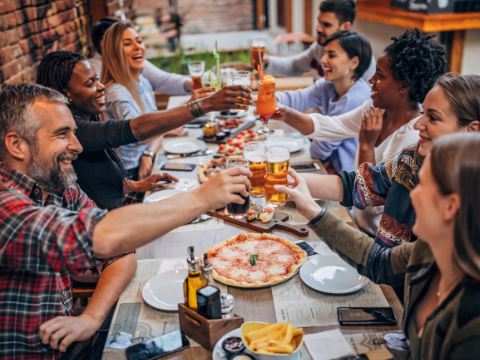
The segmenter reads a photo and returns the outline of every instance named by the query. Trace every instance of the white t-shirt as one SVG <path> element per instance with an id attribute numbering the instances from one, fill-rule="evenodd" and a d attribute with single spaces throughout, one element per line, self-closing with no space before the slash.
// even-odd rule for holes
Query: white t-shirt
<path id="1" fill-rule="evenodd" d="M 353 137 L 358 137 L 362 122 L 362 116 L 365 110 L 373 106 L 373 100 L 369 99 L 361 106 L 351 111 L 341 115 L 331 117 L 315 113 L 309 114 L 314 124 L 314 131 L 307 136 L 312 139 L 322 141 L 341 140 Z M 374 148 L 375 156 L 375 160 L 377 165 L 399 155 L 402 150 L 418 142 L 419 138 L 419 132 L 413 128 L 414 125 L 419 118 L 417 117 L 401 127 L 394 132 L 377 147 Z M 354 217 L 357 224 L 361 230 L 375 236 L 383 211 L 383 207 L 368 207 L 364 210 L 354 209 Z M 357 149 L 354 169 L 358 169 L 358 149 Z"/>

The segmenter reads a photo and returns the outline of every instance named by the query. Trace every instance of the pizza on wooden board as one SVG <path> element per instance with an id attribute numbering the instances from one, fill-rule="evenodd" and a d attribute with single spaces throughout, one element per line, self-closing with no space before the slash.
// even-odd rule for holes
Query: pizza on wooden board
<path id="1" fill-rule="evenodd" d="M 271 286 L 291 278 L 307 260 L 307 253 L 302 249 L 287 239 L 267 234 L 255 234 L 247 233 L 235 236 L 215 245 L 207 250 L 208 260 L 213 266 L 213 278 L 218 281 L 227 285 L 249 288 Z"/>
<path id="2" fill-rule="evenodd" d="M 225 158 L 221 158 L 219 159 L 214 159 L 209 162 L 202 165 L 198 167 L 197 173 L 199 181 L 202 184 L 206 182 L 213 176 L 226 168 L 226 160 Z"/>

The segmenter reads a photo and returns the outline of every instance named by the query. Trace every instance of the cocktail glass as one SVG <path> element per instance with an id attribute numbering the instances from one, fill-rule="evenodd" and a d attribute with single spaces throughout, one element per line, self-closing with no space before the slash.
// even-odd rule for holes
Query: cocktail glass
<path id="1" fill-rule="evenodd" d="M 218 78 L 216 74 L 210 70 L 208 70 L 202 75 L 201 80 L 202 87 L 214 87 L 215 91 L 219 91 L 221 88 L 221 78 Z"/>
<path id="2" fill-rule="evenodd" d="M 257 113 L 260 117 L 264 125 L 263 128 L 257 131 L 260 134 L 270 135 L 275 133 L 275 131 L 268 128 L 268 119 L 272 117 L 275 113 L 276 109 L 275 86 L 276 81 L 274 77 L 270 75 L 265 75 L 263 79 L 259 83 L 258 95 L 257 104 Z"/>

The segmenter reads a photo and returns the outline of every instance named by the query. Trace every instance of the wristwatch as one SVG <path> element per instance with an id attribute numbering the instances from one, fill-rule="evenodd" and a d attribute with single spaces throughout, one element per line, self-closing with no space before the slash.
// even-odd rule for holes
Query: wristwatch
<path id="1" fill-rule="evenodd" d="M 154 158 L 155 155 L 154 152 L 146 150 L 145 149 L 142 155 L 143 156 L 149 156 L 153 158 Z"/>

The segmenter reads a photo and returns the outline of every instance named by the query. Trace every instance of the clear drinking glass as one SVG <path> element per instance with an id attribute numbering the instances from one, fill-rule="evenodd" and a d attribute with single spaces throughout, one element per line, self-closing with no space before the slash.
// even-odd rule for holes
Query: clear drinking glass
<path id="1" fill-rule="evenodd" d="M 280 146 L 272 146 L 266 149 L 266 168 L 267 176 L 265 184 L 265 197 L 268 205 L 273 206 L 285 206 L 287 195 L 280 193 L 274 189 L 274 185 L 281 185 L 288 186 L 287 179 L 287 173 L 289 168 L 290 152 L 288 148 Z"/>
<path id="2" fill-rule="evenodd" d="M 276 108 L 275 88 L 276 80 L 273 76 L 269 75 L 264 75 L 264 77 L 259 83 L 257 105 L 257 113 L 260 117 L 264 125 L 263 128 L 257 131 L 260 134 L 270 135 L 275 133 L 275 131 L 268 128 L 268 119 L 275 114 Z"/>
<path id="3" fill-rule="evenodd" d="M 219 91 L 221 88 L 221 78 L 218 78 L 216 74 L 210 70 L 207 70 L 201 77 L 201 81 L 202 87 L 214 87 L 215 91 Z"/>
<path id="4" fill-rule="evenodd" d="M 266 145 L 262 142 L 253 141 L 244 145 L 243 154 L 244 158 L 249 162 L 249 168 L 252 173 L 252 177 L 249 178 L 251 185 L 250 196 L 253 198 L 260 198 L 265 196 L 265 186 L 266 164 Z"/>
<path id="5" fill-rule="evenodd" d="M 202 88 L 201 78 L 202 74 L 205 72 L 205 61 L 192 61 L 188 62 L 188 67 L 191 78 L 192 76 L 194 90 L 197 90 Z"/>
<path id="6" fill-rule="evenodd" d="M 249 210 L 250 204 L 250 196 L 245 197 L 239 193 L 238 195 L 245 200 L 244 204 L 231 203 L 226 206 L 230 216 L 236 219 L 240 219 L 244 218 L 247 214 Z M 226 164 L 226 168 L 228 169 L 236 167 L 243 167 L 248 168 L 248 161 L 244 159 L 227 159 Z"/>
<path id="7" fill-rule="evenodd" d="M 232 85 L 242 85 L 247 87 L 250 88 L 251 82 L 251 75 L 249 71 L 235 71 L 233 74 L 233 81 Z M 239 107 L 236 112 L 244 112 L 248 110 L 248 106 L 237 104 L 240 106 Z M 244 100 L 248 100 L 241 97 L 236 97 Z"/>
<path id="8" fill-rule="evenodd" d="M 256 66 L 260 65 L 260 60 L 261 62 L 265 51 L 266 39 L 264 36 L 255 36 L 251 38 L 252 42 L 251 53 L 251 64 L 254 70 L 254 71 L 258 71 Z M 258 52 L 258 48 L 260 48 L 260 53 L 261 59 L 259 56 Z"/>

